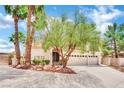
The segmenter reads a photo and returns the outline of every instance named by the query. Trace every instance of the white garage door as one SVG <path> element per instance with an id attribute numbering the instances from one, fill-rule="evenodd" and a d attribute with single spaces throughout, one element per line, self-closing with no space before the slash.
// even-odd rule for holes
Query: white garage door
<path id="1" fill-rule="evenodd" d="M 98 56 L 94 56 L 80 55 L 71 55 L 68 62 L 68 65 L 71 66 L 85 65 L 98 65 L 99 61 L 98 63 Z"/>

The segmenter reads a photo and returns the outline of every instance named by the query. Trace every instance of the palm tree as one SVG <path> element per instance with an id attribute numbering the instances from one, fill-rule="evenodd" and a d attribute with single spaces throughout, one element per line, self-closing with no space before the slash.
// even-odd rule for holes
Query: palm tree
<path id="1" fill-rule="evenodd" d="M 113 28 L 112 26 L 108 26 L 109 31 L 111 31 L 111 34 L 113 42 L 114 47 L 115 57 L 118 58 L 118 54 L 117 45 L 116 37 L 117 25 L 115 22 L 113 25 Z"/>
<path id="2" fill-rule="evenodd" d="M 115 22 L 112 26 L 108 26 L 108 32 L 107 30 L 105 34 L 104 45 L 106 46 L 102 46 L 104 47 L 102 48 L 107 50 L 105 51 L 112 50 L 110 51 L 114 50 L 115 58 L 118 58 L 118 52 L 124 50 L 124 44 L 123 46 L 124 38 L 123 40 L 124 34 L 123 35 L 124 28 L 124 24 L 117 25 Z M 112 55 L 113 57 L 113 52 Z"/>
<path id="3" fill-rule="evenodd" d="M 18 32 L 19 40 L 20 43 L 25 44 L 25 36 L 23 32 Z M 16 42 L 15 39 L 16 41 L 15 37 L 15 33 L 14 33 L 9 37 L 9 41 L 13 43 L 15 46 Z"/>
<path id="4" fill-rule="evenodd" d="M 31 57 L 30 59 L 30 53 L 29 55 L 30 51 L 29 52 L 30 44 L 30 38 L 31 24 L 31 17 L 33 9 L 32 7 L 34 6 L 28 6 L 28 10 L 27 23 L 27 33 L 26 42 L 26 46 L 25 50 L 26 48 L 25 53 L 25 59 L 26 57 L 25 61 L 26 59 L 26 64 L 30 65 L 31 59 L 30 61 Z"/>
<path id="5" fill-rule="evenodd" d="M 11 15 L 12 15 L 13 19 L 14 19 L 15 31 L 15 51 L 16 53 L 17 65 L 21 64 L 20 63 L 20 57 L 21 59 L 20 55 L 20 51 L 19 42 L 18 29 L 18 21 L 21 19 L 22 20 L 26 18 L 27 14 L 26 10 L 26 6 L 23 6 L 15 5 L 16 6 L 12 5 L 14 6 L 6 5 L 5 8 L 6 12 Z"/>
<path id="6" fill-rule="evenodd" d="M 44 21 L 45 23 L 45 17 L 44 6 L 38 6 L 30 5 L 29 7 L 28 5 L 28 10 L 27 25 L 27 35 L 26 42 L 25 55 L 27 67 L 28 65 L 30 68 L 31 60 L 31 50 L 34 37 L 35 33 L 36 30 L 40 30 L 44 28 L 45 24 Z M 30 19 L 34 18 L 33 19 L 33 20 Z"/>
<path id="7" fill-rule="evenodd" d="M 110 26 L 108 26 L 108 30 L 105 34 L 106 37 L 111 41 L 111 45 L 113 45 L 110 47 L 113 47 L 115 55 L 115 58 L 118 58 L 118 51 L 117 46 L 117 42 L 118 34 L 117 36 L 118 31 L 118 27 L 116 23 L 114 23 L 113 26 L 108 25 Z"/>

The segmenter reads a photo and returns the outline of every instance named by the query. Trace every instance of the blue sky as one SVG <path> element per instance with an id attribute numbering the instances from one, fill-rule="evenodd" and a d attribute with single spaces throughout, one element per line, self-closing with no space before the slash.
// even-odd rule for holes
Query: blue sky
<path id="1" fill-rule="evenodd" d="M 45 11 L 47 16 L 51 16 L 57 18 L 58 18 L 64 13 L 66 13 L 69 19 L 73 21 L 73 19 L 74 11 L 78 9 L 87 16 L 89 21 L 96 23 L 97 27 L 97 29 L 103 33 L 107 30 L 107 26 L 110 25 L 115 22 L 119 24 L 124 23 L 124 6 L 102 6 L 88 5 L 90 6 L 82 5 L 84 6 L 80 5 L 71 5 L 73 6 L 69 5 L 46 5 L 45 7 Z M 4 9 L 4 6 L 0 6 L 0 39 L 5 41 L 6 39 L 6 42 L 10 42 L 9 41 L 8 37 L 14 32 L 14 24 L 12 16 L 7 14 L 6 13 Z M 21 31 L 25 33 L 26 33 L 26 22 L 24 21 L 20 21 L 19 24 L 19 31 Z M 2 45 L 1 43 L 0 46 Z"/>

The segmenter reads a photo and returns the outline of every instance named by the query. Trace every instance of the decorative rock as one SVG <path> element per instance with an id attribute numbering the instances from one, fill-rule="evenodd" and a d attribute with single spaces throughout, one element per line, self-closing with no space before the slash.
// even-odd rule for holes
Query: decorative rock
<path id="1" fill-rule="evenodd" d="M 46 71 L 50 70 L 51 66 L 48 66 L 46 65 L 42 68 Z"/>
<path id="2" fill-rule="evenodd" d="M 56 68 L 59 68 L 59 66 L 57 65 L 53 66 Z"/>
<path id="3" fill-rule="evenodd" d="M 32 70 L 36 70 L 38 68 L 36 66 L 32 66 L 31 69 Z"/>
<path id="4" fill-rule="evenodd" d="M 17 65 L 16 68 L 19 69 L 23 66 L 21 65 Z"/>
<path id="5" fill-rule="evenodd" d="M 121 71 L 124 72 L 124 67 L 121 67 Z"/>
<path id="6" fill-rule="evenodd" d="M 59 68 L 56 68 L 56 71 L 60 71 L 61 70 L 60 66 Z"/>
<path id="7" fill-rule="evenodd" d="M 43 68 L 43 65 L 39 65 L 37 66 Z"/>
<path id="8" fill-rule="evenodd" d="M 44 70 L 42 69 L 44 68 L 38 68 L 35 70 L 40 71 Z"/>
<path id="9" fill-rule="evenodd" d="M 61 73 L 72 74 L 76 74 L 73 70 L 67 67 L 66 68 L 62 68 L 62 66 L 54 65 L 56 66 L 44 65 L 45 66 L 41 65 L 28 65 L 30 66 L 26 65 L 20 65 L 16 66 L 12 66 L 15 67 L 18 69 L 27 69 L 39 71 L 44 71 L 42 70 L 46 71 L 55 72 Z M 122 70 L 123 70 L 123 69 L 122 68 Z"/>

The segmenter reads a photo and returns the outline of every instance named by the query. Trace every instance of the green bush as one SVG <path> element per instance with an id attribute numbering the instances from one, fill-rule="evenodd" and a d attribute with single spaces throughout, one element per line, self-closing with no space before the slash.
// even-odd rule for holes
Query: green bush
<path id="1" fill-rule="evenodd" d="M 42 65 L 45 65 L 45 63 L 42 59 L 41 62 L 38 64 Z"/>
<path id="2" fill-rule="evenodd" d="M 26 61 L 24 60 L 23 59 L 22 64 L 26 64 Z"/>
<path id="3" fill-rule="evenodd" d="M 43 61 L 40 59 L 34 59 L 33 62 L 34 64 L 38 65 Z"/>
<path id="4" fill-rule="evenodd" d="M 48 65 L 50 62 L 50 60 L 37 59 L 34 59 L 33 62 L 34 64 L 39 65 Z"/>
<path id="5" fill-rule="evenodd" d="M 48 65 L 50 62 L 50 60 L 42 60 L 45 65 Z"/>

